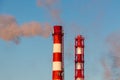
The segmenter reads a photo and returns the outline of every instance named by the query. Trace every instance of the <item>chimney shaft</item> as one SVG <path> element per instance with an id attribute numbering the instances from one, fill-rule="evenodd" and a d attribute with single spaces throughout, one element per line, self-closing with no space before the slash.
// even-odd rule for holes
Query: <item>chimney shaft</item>
<path id="1" fill-rule="evenodd" d="M 75 80 L 84 80 L 84 38 L 80 35 L 78 35 L 75 39 Z"/>
<path id="2" fill-rule="evenodd" d="M 54 25 L 53 39 L 53 59 L 52 70 L 53 68 L 52 75 L 52 80 L 64 80 L 64 62 L 63 57 L 64 59 L 63 52 L 63 37 L 62 26 L 57 26 L 59 25 L 55 26 Z"/>

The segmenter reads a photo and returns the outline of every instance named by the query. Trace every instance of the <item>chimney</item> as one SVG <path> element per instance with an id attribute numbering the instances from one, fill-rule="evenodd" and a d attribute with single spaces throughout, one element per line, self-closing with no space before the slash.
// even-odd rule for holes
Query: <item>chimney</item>
<path id="1" fill-rule="evenodd" d="M 80 35 L 78 35 L 75 39 L 75 80 L 84 80 L 84 38 Z"/>
<path id="2" fill-rule="evenodd" d="M 63 33 L 62 26 L 56 25 L 55 27 L 54 25 L 53 39 L 53 56 L 52 71 L 52 80 L 64 80 L 64 55 L 63 48 L 64 50 L 63 43 Z"/>

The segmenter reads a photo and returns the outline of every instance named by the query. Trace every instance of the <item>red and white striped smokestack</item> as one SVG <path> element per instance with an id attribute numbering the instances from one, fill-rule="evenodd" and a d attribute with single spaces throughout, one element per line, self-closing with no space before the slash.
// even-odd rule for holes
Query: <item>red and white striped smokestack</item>
<path id="1" fill-rule="evenodd" d="M 62 33 L 63 29 L 62 31 L 62 26 L 57 26 L 59 25 L 55 26 L 54 25 L 53 39 L 53 63 L 52 67 L 53 65 L 52 69 L 53 67 L 52 76 L 52 80 L 64 80 L 64 66 L 63 53 L 63 31 Z"/>
<path id="2" fill-rule="evenodd" d="M 75 39 L 75 80 L 84 80 L 84 38 L 80 35 L 78 35 Z"/>

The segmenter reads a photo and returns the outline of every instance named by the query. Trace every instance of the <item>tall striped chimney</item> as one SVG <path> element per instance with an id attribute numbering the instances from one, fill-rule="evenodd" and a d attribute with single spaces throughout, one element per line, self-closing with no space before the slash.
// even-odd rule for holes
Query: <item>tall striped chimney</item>
<path id="1" fill-rule="evenodd" d="M 78 35 L 75 39 L 75 80 L 84 80 L 84 38 L 80 35 Z"/>
<path id="2" fill-rule="evenodd" d="M 55 27 L 54 25 L 53 39 L 53 57 L 52 70 L 52 80 L 64 80 L 64 61 L 63 58 L 64 60 L 63 49 L 63 31 L 62 33 L 63 29 L 62 31 L 62 26 L 56 25 Z"/>

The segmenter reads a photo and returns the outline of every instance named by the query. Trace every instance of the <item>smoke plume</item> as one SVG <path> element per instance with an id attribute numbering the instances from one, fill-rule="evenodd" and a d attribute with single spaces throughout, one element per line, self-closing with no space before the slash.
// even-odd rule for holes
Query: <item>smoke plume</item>
<path id="1" fill-rule="evenodd" d="M 59 5 L 58 7 L 59 3 L 59 0 L 37 0 L 37 4 L 39 7 L 43 7 L 43 8 L 47 9 L 48 13 L 49 13 L 53 20 L 54 21 L 56 22 L 57 20 L 57 23 L 61 24 L 62 22 L 60 14 L 62 14 L 59 12 L 61 12 L 59 8 L 58 9 Z"/>
<path id="2" fill-rule="evenodd" d="M 111 52 L 111 55 L 113 55 L 115 63 L 114 61 L 114 64 L 115 66 L 119 68 L 120 68 L 120 40 L 119 42 L 120 38 L 119 32 L 115 32 L 117 33 L 112 33 L 107 39 L 108 45 L 109 43 L 109 48 Z"/>
<path id="3" fill-rule="evenodd" d="M 106 59 L 102 59 L 101 62 L 104 69 L 104 80 L 112 80 L 112 73 L 110 67 L 106 61 L 104 60 Z"/>
<path id="4" fill-rule="evenodd" d="M 107 71 L 107 69 L 105 69 L 105 72 L 109 73 L 108 72 L 112 74 L 111 78 L 112 76 L 112 80 L 120 80 L 120 76 L 119 78 L 120 74 L 120 40 L 119 42 L 120 38 L 119 32 L 114 32 L 116 33 L 113 33 L 107 37 L 107 42 L 109 46 L 109 57 L 111 64 L 110 68 L 111 72 Z M 106 64 L 110 65 L 107 63 L 106 63 Z M 109 80 L 109 79 L 108 78 L 108 80 Z"/>
<path id="5" fill-rule="evenodd" d="M 37 22 L 33 21 L 34 22 L 25 23 L 22 25 L 21 26 L 17 24 L 16 20 L 13 16 L 7 15 L 0 15 L 0 38 L 6 41 L 12 41 L 18 43 L 21 36 L 22 37 L 28 37 L 39 36 L 48 37 L 52 31 L 52 27 L 48 24 L 41 24 Z"/>

